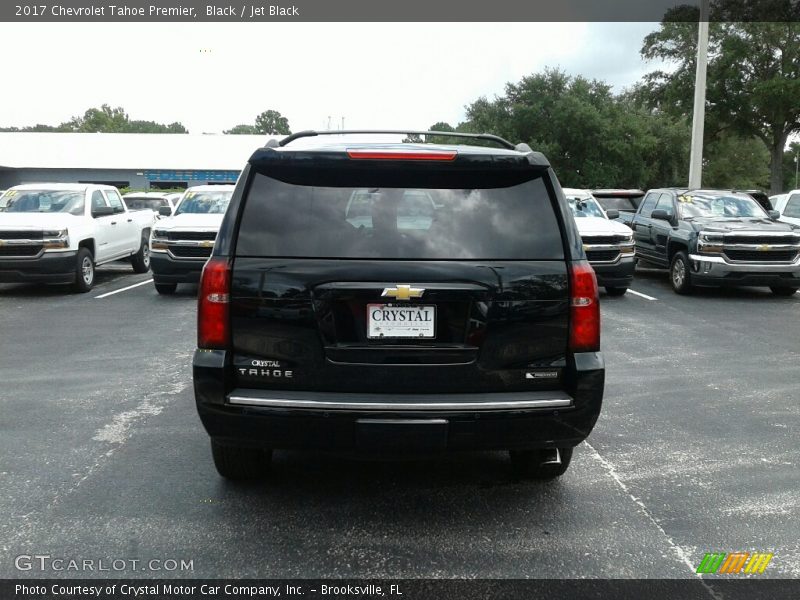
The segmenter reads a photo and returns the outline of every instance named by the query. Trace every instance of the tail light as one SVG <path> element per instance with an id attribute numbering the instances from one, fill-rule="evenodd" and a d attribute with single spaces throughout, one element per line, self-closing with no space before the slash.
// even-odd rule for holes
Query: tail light
<path id="1" fill-rule="evenodd" d="M 573 262 L 570 269 L 570 323 L 569 350 L 573 352 L 587 352 L 598 351 L 600 347 L 600 316 L 598 287 L 594 271 L 587 261 Z"/>
<path id="2" fill-rule="evenodd" d="M 213 256 L 206 264 L 202 272 L 199 288 L 198 311 L 198 347 L 202 349 L 224 349 L 228 347 L 230 339 L 229 308 L 230 294 L 230 266 L 227 259 Z"/>
<path id="3" fill-rule="evenodd" d="M 458 153 L 454 149 L 453 151 L 409 150 L 386 151 L 367 149 L 347 149 L 348 158 L 355 159 L 380 160 L 398 160 L 417 161 L 421 160 L 444 161 L 451 161 L 456 159 Z"/>

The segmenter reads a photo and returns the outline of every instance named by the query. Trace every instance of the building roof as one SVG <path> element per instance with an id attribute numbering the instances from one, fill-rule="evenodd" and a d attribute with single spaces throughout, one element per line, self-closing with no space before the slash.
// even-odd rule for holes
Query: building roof
<path id="1" fill-rule="evenodd" d="M 115 189 L 111 186 L 99 184 L 71 183 L 29 183 L 14 186 L 10 189 L 21 191 L 84 191 L 88 188 Z"/>
<path id="2" fill-rule="evenodd" d="M 0 132 L 0 168 L 81 169 L 117 169 L 232 170 L 238 171 L 242 169 L 253 152 L 273 137 L 280 139 L 284 136 L 201 134 L 164 134 Z"/>
<path id="3" fill-rule="evenodd" d="M 207 191 L 216 192 L 233 192 L 235 188 L 234 184 L 223 185 L 214 184 L 209 185 L 203 185 L 191 186 L 186 189 L 186 192 L 209 192 Z"/>

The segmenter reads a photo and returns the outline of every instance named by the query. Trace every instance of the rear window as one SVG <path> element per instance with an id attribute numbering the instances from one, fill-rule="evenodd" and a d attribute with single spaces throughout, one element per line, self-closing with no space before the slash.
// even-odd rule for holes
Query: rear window
<path id="1" fill-rule="evenodd" d="M 621 211 L 635 211 L 639 204 L 633 200 L 635 199 L 628 197 L 610 196 L 608 197 L 596 197 L 598 202 L 605 210 L 614 209 Z"/>
<path id="2" fill-rule="evenodd" d="M 237 244 L 237 255 L 270 257 L 465 260 L 498 259 L 515 260 L 534 259 L 549 260 L 564 258 L 560 231 L 545 184 L 540 174 L 535 174 L 532 179 L 511 186 L 486 189 L 467 189 L 320 187 L 287 183 L 257 172 L 247 193 Z"/>
<path id="3" fill-rule="evenodd" d="M 232 191 L 190 191 L 185 193 L 178 207 L 175 212 L 175 215 L 188 213 L 199 214 L 224 214 L 232 196 Z"/>
<path id="4" fill-rule="evenodd" d="M 161 206 L 168 206 L 167 200 L 163 198 L 133 197 L 124 197 L 123 199 L 128 209 L 133 211 L 142 210 L 153 210 L 157 211 Z"/>

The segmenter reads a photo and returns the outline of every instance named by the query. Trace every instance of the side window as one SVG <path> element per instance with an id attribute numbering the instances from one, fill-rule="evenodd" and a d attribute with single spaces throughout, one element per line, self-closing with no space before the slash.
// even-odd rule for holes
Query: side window
<path id="1" fill-rule="evenodd" d="M 650 217 L 658 199 L 660 194 L 654 193 L 648 193 L 644 200 L 640 209 L 640 215 L 643 217 Z"/>
<path id="2" fill-rule="evenodd" d="M 655 208 L 656 209 L 664 210 L 670 213 L 674 214 L 674 207 L 671 194 L 667 193 L 662 193 L 660 196 Z"/>
<path id="3" fill-rule="evenodd" d="M 92 193 L 91 200 L 91 206 L 93 211 L 97 208 L 105 207 L 107 204 L 105 199 L 100 191 L 97 190 Z"/>
<path id="4" fill-rule="evenodd" d="M 793 218 L 800 218 L 800 194 L 793 194 L 787 201 L 783 211 L 782 216 Z"/>
<path id="5" fill-rule="evenodd" d="M 114 190 L 105 190 L 106 196 L 111 207 L 113 207 L 115 213 L 124 212 L 124 207 L 121 199 L 118 193 Z"/>

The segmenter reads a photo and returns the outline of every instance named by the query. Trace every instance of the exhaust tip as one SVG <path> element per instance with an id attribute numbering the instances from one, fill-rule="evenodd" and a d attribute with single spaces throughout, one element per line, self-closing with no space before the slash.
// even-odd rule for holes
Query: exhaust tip
<path id="1" fill-rule="evenodd" d="M 559 465 L 562 463 L 560 454 L 559 449 L 556 448 L 552 449 L 547 449 L 543 450 L 542 454 L 542 458 L 541 465 Z"/>

